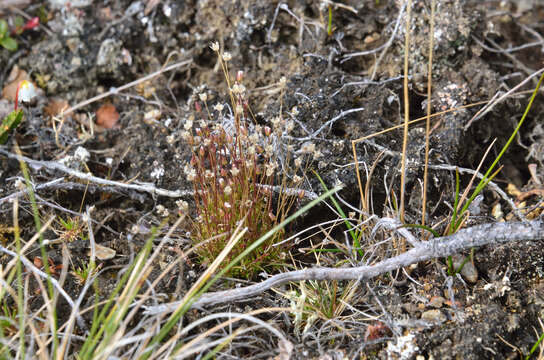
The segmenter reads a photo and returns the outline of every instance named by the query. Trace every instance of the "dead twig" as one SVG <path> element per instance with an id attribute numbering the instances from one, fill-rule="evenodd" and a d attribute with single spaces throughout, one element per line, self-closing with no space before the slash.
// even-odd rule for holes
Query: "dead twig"
<path id="1" fill-rule="evenodd" d="M 192 196 L 194 192 L 187 190 L 176 190 L 176 191 L 158 188 L 151 183 L 135 184 L 129 184 L 97 177 L 89 173 L 85 173 L 68 167 L 58 162 L 52 161 L 42 161 L 36 160 L 23 156 L 19 156 L 2 149 L 0 149 L 0 153 L 10 158 L 21 160 L 36 168 L 46 168 L 50 170 L 59 171 L 82 180 L 102 185 L 111 186 L 143 192 L 150 193 L 150 194 L 175 198 Z"/>
<path id="2" fill-rule="evenodd" d="M 443 258 L 471 248 L 487 245 L 499 245 L 515 241 L 544 240 L 544 221 L 536 220 L 524 223 L 520 222 L 491 223 L 460 230 L 455 234 L 430 240 L 425 242 L 421 242 L 419 246 L 392 258 L 387 259 L 376 264 L 347 268 L 333 268 L 319 267 L 283 273 L 273 276 L 262 282 L 246 287 L 204 294 L 201 298 L 194 303 L 192 307 L 200 307 L 232 302 L 254 296 L 272 288 L 290 282 L 310 280 L 367 280 L 388 272 L 396 270 L 417 263 L 437 258 Z M 175 310 L 179 303 L 176 302 L 157 306 L 146 307 L 146 314 L 158 314 Z"/>

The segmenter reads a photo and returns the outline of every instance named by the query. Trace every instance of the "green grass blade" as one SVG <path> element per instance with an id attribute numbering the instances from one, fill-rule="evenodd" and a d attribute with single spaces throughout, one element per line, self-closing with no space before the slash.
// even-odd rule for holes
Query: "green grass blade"
<path id="1" fill-rule="evenodd" d="M 347 217 L 335 198 L 331 194 L 330 198 L 339 214 L 341 215 L 350 235 L 352 236 L 354 246 L 360 256 L 365 256 L 361 248 L 358 235 L 351 224 L 347 219 Z M 325 191 L 329 190 L 324 182 L 317 172 L 314 171 L 314 173 L 320 182 Z"/>
<path id="2" fill-rule="evenodd" d="M 440 234 L 433 229 L 431 227 L 419 224 L 405 224 L 400 227 L 415 228 L 422 229 L 427 231 L 431 233 L 433 236 L 434 237 L 440 237 Z"/>
<path id="3" fill-rule="evenodd" d="M 38 210 L 35 194 L 30 179 L 28 169 L 25 162 L 20 157 L 19 159 L 20 167 L 24 178 L 30 201 L 36 229 L 39 234 L 39 244 L 44 267 L 47 276 L 46 280 L 50 302 L 54 300 L 54 288 L 51 279 L 52 279 L 49 265 L 48 255 L 41 230 L 42 227 L 40 217 L 39 208 Z M 53 349 L 54 358 L 55 360 L 58 347 L 57 326 L 58 328 L 57 319 L 56 307 L 52 305 L 52 311 L 53 327 L 52 331 Z M 17 155 L 21 155 L 20 149 L 16 146 Z"/>
<path id="4" fill-rule="evenodd" d="M 490 180 L 488 180 L 489 176 L 517 135 L 528 114 L 530 110 L 544 78 L 544 72 L 540 78 L 527 106 L 522 117 L 507 142 L 503 147 L 498 155 L 481 180 L 471 196 L 467 201 L 463 207 L 461 211 L 459 216 L 462 217 L 462 215 L 468 208 L 477 195 L 480 193 Z M 457 231 L 457 227 L 453 230 Z"/>

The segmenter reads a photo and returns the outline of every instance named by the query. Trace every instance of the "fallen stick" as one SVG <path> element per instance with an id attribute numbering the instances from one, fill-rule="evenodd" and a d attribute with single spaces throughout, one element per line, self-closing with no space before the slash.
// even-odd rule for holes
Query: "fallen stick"
<path id="1" fill-rule="evenodd" d="M 283 273 L 272 276 L 263 282 L 245 287 L 222 291 L 207 293 L 202 296 L 192 304 L 192 308 L 207 306 L 238 301 L 257 295 L 265 291 L 288 282 L 311 280 L 363 280 L 373 278 L 385 273 L 408 266 L 412 264 L 433 259 L 446 257 L 468 249 L 485 245 L 498 245 L 515 241 L 544 240 L 544 222 L 540 220 L 526 222 L 491 223 L 463 229 L 452 235 L 438 238 L 423 242 L 418 246 L 398 256 L 384 260 L 376 264 L 372 265 L 348 268 L 333 268 L 319 267 Z M 146 307 L 146 314 L 156 314 L 172 312 L 180 305 L 179 301 L 155 306 Z"/>

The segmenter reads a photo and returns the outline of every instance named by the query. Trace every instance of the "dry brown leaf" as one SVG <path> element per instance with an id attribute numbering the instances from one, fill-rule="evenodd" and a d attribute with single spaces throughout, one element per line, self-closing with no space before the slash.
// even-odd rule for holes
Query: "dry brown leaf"
<path id="1" fill-rule="evenodd" d="M 52 117 L 59 115 L 62 111 L 67 109 L 70 107 L 69 106 L 68 102 L 64 99 L 55 98 L 50 101 L 44 108 L 44 113 Z"/>
<path id="2" fill-rule="evenodd" d="M 113 128 L 116 124 L 119 118 L 119 114 L 116 109 L 115 106 L 110 103 L 105 103 L 97 110 L 96 115 L 96 124 L 104 128 L 109 129 Z"/>
<path id="3" fill-rule="evenodd" d="M 98 259 L 102 261 L 110 260 L 111 259 L 115 257 L 116 253 L 116 251 L 108 247 L 103 246 L 99 244 L 95 244 L 95 254 Z M 89 254 L 90 256 L 90 251 Z"/>

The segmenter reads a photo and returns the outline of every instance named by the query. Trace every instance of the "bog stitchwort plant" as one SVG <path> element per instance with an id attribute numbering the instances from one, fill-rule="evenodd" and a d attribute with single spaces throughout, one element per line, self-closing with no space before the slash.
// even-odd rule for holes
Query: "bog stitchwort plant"
<path id="1" fill-rule="evenodd" d="M 231 82 L 227 63 L 232 58 L 228 52 L 221 53 L 216 42 L 210 46 L 218 55 L 229 89 L 231 107 L 218 103 L 210 110 L 207 103 L 208 97 L 204 92 L 198 94 L 198 98 L 195 102 L 196 116 L 190 116 L 184 126 L 185 130 L 181 135 L 192 148 L 192 157 L 184 170 L 188 180 L 193 183 L 195 204 L 197 216 L 193 226 L 192 240 L 199 245 L 197 251 L 203 262 L 211 263 L 221 251 L 240 222 L 249 230 L 232 250 L 225 263 L 236 257 L 253 242 L 283 220 L 294 199 L 280 195 L 276 198 L 272 190 L 276 180 L 283 178 L 277 175 L 281 167 L 278 152 L 278 135 L 293 128 L 293 124 L 280 118 L 272 120 L 273 128 L 255 124 L 250 116 L 251 112 L 246 97 L 246 87 L 242 84 L 243 74 L 240 70 Z M 279 246 L 272 246 L 284 233 L 279 231 L 262 245 L 241 261 L 229 274 L 236 276 L 250 278 L 259 271 L 280 264 L 285 249 Z M 283 89 L 285 85 L 285 80 L 278 85 Z"/>

